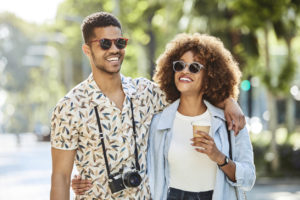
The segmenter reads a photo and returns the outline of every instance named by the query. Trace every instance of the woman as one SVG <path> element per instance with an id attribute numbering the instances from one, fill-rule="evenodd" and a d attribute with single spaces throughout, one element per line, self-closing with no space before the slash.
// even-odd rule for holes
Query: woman
<path id="1" fill-rule="evenodd" d="M 226 50 L 220 40 L 212 36 L 197 34 L 178 34 L 175 39 L 168 44 L 165 51 L 159 58 L 154 79 L 166 94 L 167 98 L 172 104 L 165 108 L 163 112 L 156 115 L 152 121 L 148 146 L 148 170 L 151 192 L 153 199 L 158 200 L 192 199 L 211 200 L 236 199 L 240 193 L 235 193 L 234 186 L 241 190 L 250 190 L 255 183 L 255 167 L 253 161 L 253 150 L 246 127 L 236 136 L 231 136 L 233 160 L 229 158 L 229 143 L 223 111 L 213 106 L 221 102 L 229 96 L 237 98 L 239 81 L 241 74 L 237 64 L 228 50 Z M 209 133 L 197 132 L 197 137 L 193 138 L 192 121 L 201 121 L 211 126 Z"/>

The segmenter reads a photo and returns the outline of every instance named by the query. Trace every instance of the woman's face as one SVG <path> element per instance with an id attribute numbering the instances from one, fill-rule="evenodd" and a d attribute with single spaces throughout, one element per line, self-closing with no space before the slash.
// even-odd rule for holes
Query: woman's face
<path id="1" fill-rule="evenodd" d="M 201 90 L 204 73 L 202 68 L 198 73 L 193 73 L 189 71 L 189 64 L 195 62 L 202 64 L 200 60 L 197 60 L 192 51 L 188 51 L 182 55 L 180 59 L 181 62 L 182 60 L 185 64 L 186 63 L 185 67 L 182 71 L 178 72 L 175 72 L 175 84 L 178 90 L 181 94 L 181 96 L 184 95 L 199 95 Z"/>

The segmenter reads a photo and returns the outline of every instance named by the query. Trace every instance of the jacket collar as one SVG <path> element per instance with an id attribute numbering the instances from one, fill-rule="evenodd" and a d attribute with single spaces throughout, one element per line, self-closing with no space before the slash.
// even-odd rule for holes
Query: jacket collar
<path id="1" fill-rule="evenodd" d="M 173 122 L 179 105 L 180 99 L 178 99 L 167 107 L 162 111 L 160 119 L 158 125 L 158 130 L 169 129 L 173 126 Z"/>
<path id="2" fill-rule="evenodd" d="M 224 112 L 223 110 L 215 106 L 208 102 L 209 101 L 204 100 L 204 102 L 212 116 L 212 117 L 216 117 L 222 119 L 224 121 L 226 121 L 225 117 Z"/>
<path id="3" fill-rule="evenodd" d="M 176 114 L 180 101 L 180 99 L 178 99 L 167 107 L 162 111 L 160 119 L 158 125 L 158 130 L 171 129 L 173 125 L 174 117 L 175 119 Z M 224 121 L 225 121 L 224 111 L 214 106 L 208 102 L 209 101 L 204 100 L 205 105 L 206 105 L 208 110 L 213 118 L 218 118 Z"/>

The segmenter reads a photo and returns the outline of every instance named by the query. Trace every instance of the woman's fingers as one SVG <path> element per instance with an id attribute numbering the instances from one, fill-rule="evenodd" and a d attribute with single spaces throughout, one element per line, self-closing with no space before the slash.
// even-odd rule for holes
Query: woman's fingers
<path id="1" fill-rule="evenodd" d="M 208 139 L 212 139 L 212 137 L 208 135 L 208 133 L 201 131 L 196 131 L 194 138 L 203 137 L 204 137 Z"/>
<path id="2" fill-rule="evenodd" d="M 196 148 L 195 150 L 201 153 L 207 154 L 206 153 L 206 151 L 205 150 L 201 148 L 200 150 L 200 148 Z"/>
<path id="3" fill-rule="evenodd" d="M 202 138 L 200 137 L 198 138 L 194 138 L 190 139 L 194 142 L 192 143 L 196 145 L 203 143 L 204 144 L 213 145 L 214 143 L 215 142 L 209 139 L 207 139 L 203 137 Z"/>
<path id="4" fill-rule="evenodd" d="M 195 136 L 190 140 L 195 141 L 203 141 L 201 142 L 208 141 L 214 141 L 213 138 L 206 133 L 201 131 L 197 131 L 195 134 Z"/>
<path id="5" fill-rule="evenodd" d="M 75 180 L 73 181 L 72 179 L 72 187 L 73 189 L 84 188 L 90 186 L 91 186 L 91 181 L 89 180 Z"/>
<path id="6" fill-rule="evenodd" d="M 81 195 L 83 194 L 92 187 L 92 182 L 89 180 L 85 179 L 81 179 L 81 176 L 79 175 L 75 175 L 72 180 L 71 182 L 71 186 L 73 190 L 76 195 Z"/>
<path id="7" fill-rule="evenodd" d="M 79 188 L 74 190 L 75 194 L 77 194 L 81 195 L 85 193 L 86 191 L 90 189 L 90 187 L 85 187 L 83 188 Z"/>
<path id="8" fill-rule="evenodd" d="M 190 140 L 192 140 L 192 144 L 191 145 L 196 147 L 196 150 L 199 152 L 207 154 L 210 157 L 212 154 L 213 156 L 216 149 L 215 143 L 212 137 L 205 133 L 199 133 L 199 137 L 195 137 Z"/>

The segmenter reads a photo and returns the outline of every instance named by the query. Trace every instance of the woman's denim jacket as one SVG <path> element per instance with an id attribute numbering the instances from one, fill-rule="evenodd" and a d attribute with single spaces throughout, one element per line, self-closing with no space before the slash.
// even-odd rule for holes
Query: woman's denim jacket
<path id="1" fill-rule="evenodd" d="M 174 119 L 179 103 L 179 99 L 166 108 L 160 113 L 154 116 L 152 120 L 148 144 L 147 163 L 151 195 L 154 200 L 163 200 L 167 199 L 167 193 L 169 185 L 169 176 L 168 153 L 172 136 Z M 236 182 L 231 182 L 221 169 L 217 168 L 216 178 L 213 196 L 213 200 L 232 200 L 237 199 L 234 187 L 237 186 L 239 191 L 238 195 L 241 200 L 241 190 L 248 191 L 253 187 L 256 177 L 255 172 L 255 168 L 253 160 L 253 151 L 249 135 L 247 129 L 245 128 L 240 131 L 238 135 L 234 136 L 231 130 L 232 156 L 236 166 L 236 174 L 235 172 Z M 229 157 L 229 146 L 228 137 L 223 110 L 217 108 L 206 101 L 204 101 L 212 117 L 211 121 L 214 141 L 217 147 L 222 153 Z M 198 180 L 202 182 L 206 180 Z"/>

